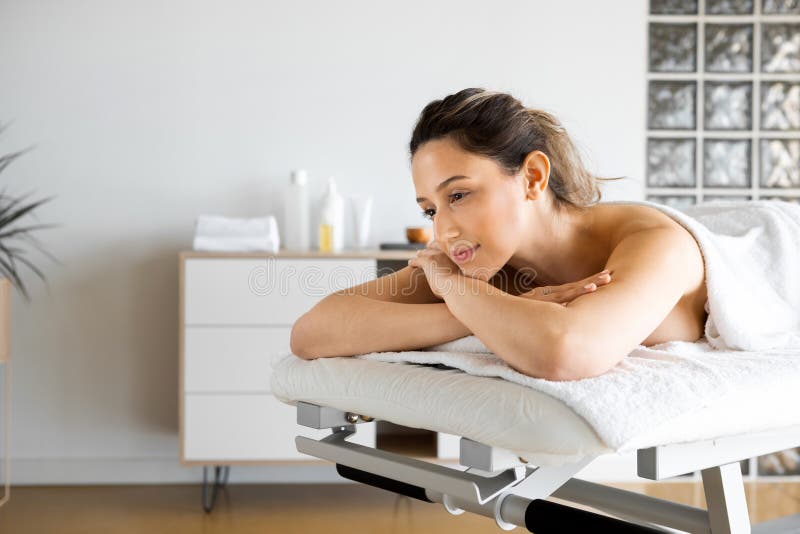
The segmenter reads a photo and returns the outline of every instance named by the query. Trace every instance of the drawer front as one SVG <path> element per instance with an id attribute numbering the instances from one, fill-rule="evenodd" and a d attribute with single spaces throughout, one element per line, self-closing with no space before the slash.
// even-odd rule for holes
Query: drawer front
<path id="1" fill-rule="evenodd" d="M 290 339 L 291 327 L 286 326 L 274 327 L 263 326 L 237 327 L 226 326 L 212 327 L 189 326 L 184 329 L 184 389 L 185 393 L 210 392 L 270 392 L 270 381 L 273 361 L 290 353 Z"/>
<path id="2" fill-rule="evenodd" d="M 377 278 L 376 259 L 333 259 L 321 258 L 307 259 L 263 258 L 189 258 L 185 260 L 184 319 L 186 325 L 290 325 L 325 296 L 334 291 L 347 288 Z"/>
<path id="3" fill-rule="evenodd" d="M 317 459 L 298 452 L 295 447 L 294 436 L 302 435 L 318 439 L 330 434 L 330 429 L 317 430 L 298 425 L 296 421 L 296 408 L 280 401 L 270 394 L 228 395 L 221 394 L 186 394 L 185 399 L 184 460 L 189 461 L 207 461 L 211 463 L 222 463 L 226 460 L 240 461 Z M 375 422 L 357 425 L 357 433 L 349 440 L 366 446 L 375 447 Z"/>

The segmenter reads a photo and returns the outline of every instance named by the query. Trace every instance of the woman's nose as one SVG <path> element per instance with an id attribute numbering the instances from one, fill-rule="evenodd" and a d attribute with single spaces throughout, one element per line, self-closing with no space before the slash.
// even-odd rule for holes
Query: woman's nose
<path id="1" fill-rule="evenodd" d="M 449 241 L 459 236 L 459 232 L 455 225 L 445 217 L 440 217 L 438 213 L 434 220 L 434 238 L 441 243 L 442 242 L 446 244 Z"/>

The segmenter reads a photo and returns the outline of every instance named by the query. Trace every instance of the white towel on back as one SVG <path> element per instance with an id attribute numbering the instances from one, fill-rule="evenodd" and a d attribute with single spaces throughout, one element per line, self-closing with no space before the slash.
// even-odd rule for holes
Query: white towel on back
<path id="1" fill-rule="evenodd" d="M 721 350 L 729 349 L 754 351 L 787 348 L 800 348 L 800 205 L 779 201 L 715 201 L 688 207 L 680 211 L 667 206 L 646 201 L 616 201 L 609 204 L 645 204 L 661 210 L 681 224 L 695 237 L 704 256 L 708 297 L 706 309 L 709 314 L 705 327 L 705 336 L 711 346 Z"/>

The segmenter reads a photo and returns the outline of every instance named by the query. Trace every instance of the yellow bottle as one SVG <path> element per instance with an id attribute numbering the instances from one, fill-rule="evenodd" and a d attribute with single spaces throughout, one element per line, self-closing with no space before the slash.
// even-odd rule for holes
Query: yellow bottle
<path id="1" fill-rule="evenodd" d="M 319 229 L 319 250 L 322 252 L 333 252 L 333 225 L 329 224 L 320 224 Z"/>
<path id="2" fill-rule="evenodd" d="M 343 202 L 343 198 L 337 191 L 335 180 L 331 175 L 328 179 L 328 185 L 327 190 L 323 198 L 319 222 L 319 251 L 329 253 L 336 253 L 341 252 L 343 245 L 343 215 L 344 209 Z"/>

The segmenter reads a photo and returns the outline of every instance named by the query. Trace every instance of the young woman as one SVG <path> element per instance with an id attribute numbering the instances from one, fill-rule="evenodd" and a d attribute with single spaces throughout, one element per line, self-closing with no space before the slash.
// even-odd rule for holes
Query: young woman
<path id="1" fill-rule="evenodd" d="M 549 113 L 525 107 L 511 95 L 472 87 L 426 105 L 417 121 L 410 144 L 412 174 L 419 207 L 433 223 L 434 240 L 400 271 L 328 296 L 294 324 L 290 340 L 293 353 L 307 359 L 382 351 L 414 350 L 473 334 L 518 372 L 553 380 L 570 380 L 598 375 L 610 369 L 638 345 L 651 345 L 672 340 L 695 341 L 704 334 L 706 293 L 704 261 L 693 235 L 663 212 L 648 205 L 600 203 L 599 179 L 586 170 L 564 127 Z"/>

